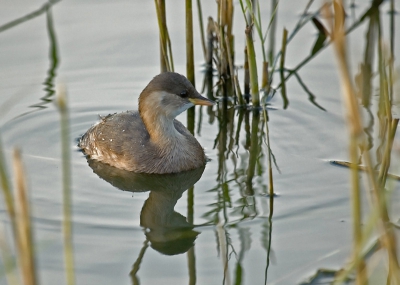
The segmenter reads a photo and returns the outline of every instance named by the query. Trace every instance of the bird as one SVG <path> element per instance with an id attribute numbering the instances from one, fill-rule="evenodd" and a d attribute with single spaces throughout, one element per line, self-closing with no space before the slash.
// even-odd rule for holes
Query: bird
<path id="1" fill-rule="evenodd" d="M 138 111 L 128 111 L 120 113 L 111 114 L 100 118 L 101 120 L 90 128 L 79 140 L 79 147 L 88 159 L 93 159 L 124 170 L 140 173 L 158 174 L 177 173 L 194 169 L 205 166 L 207 159 L 203 148 L 197 140 L 185 126 L 176 119 L 178 115 L 195 105 L 212 106 L 216 103 L 202 96 L 185 76 L 174 72 L 163 72 L 153 78 L 143 90 L 139 97 Z"/>

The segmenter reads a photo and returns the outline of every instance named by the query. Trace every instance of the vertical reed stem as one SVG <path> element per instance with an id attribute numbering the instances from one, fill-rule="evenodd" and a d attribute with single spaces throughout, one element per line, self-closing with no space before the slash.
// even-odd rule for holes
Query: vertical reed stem
<path id="1" fill-rule="evenodd" d="M 250 79 L 249 64 L 248 59 L 247 46 L 245 46 L 245 50 L 244 51 L 245 55 L 244 66 L 244 93 L 247 104 L 249 103 L 250 87 Z"/>
<path id="2" fill-rule="evenodd" d="M 27 190 L 25 178 L 20 152 L 19 150 L 15 149 L 13 155 L 14 168 L 16 191 L 15 199 L 16 219 L 17 230 L 18 236 L 16 236 L 19 254 L 18 258 L 24 282 L 25 285 L 33 285 L 37 284 L 37 279 L 36 275 L 32 233 L 31 228 L 32 230 L 30 215 L 30 209 L 27 194 Z"/>
<path id="3" fill-rule="evenodd" d="M 263 112 L 266 129 L 266 135 L 268 151 L 268 162 L 269 182 L 269 193 L 270 197 L 274 196 L 273 174 L 272 169 L 272 154 L 270 146 L 269 128 L 268 123 L 268 114 L 266 108 L 266 106 L 263 107 Z M 272 216 L 273 212 L 273 204 L 271 204 L 270 207 L 270 216 Z M 272 197 L 272 201 L 273 201 L 273 198 Z"/>
<path id="4" fill-rule="evenodd" d="M 195 251 L 195 247 L 192 247 L 188 250 L 187 255 L 188 264 L 189 278 L 189 285 L 195 285 L 197 277 L 196 276 L 196 262 Z M 188 223 L 193 224 L 194 220 L 194 186 L 192 186 L 188 191 L 188 202 L 187 219 Z"/>
<path id="5" fill-rule="evenodd" d="M 192 0 L 185 0 L 186 16 L 186 75 L 190 82 L 195 86 L 194 60 L 193 36 L 193 31 L 192 8 Z M 195 118 L 195 107 L 188 109 L 187 114 L 187 126 L 190 131 L 194 134 Z"/>
<path id="6" fill-rule="evenodd" d="M 357 144 L 363 145 L 364 143 L 362 122 L 358 104 L 347 64 L 346 41 L 344 29 L 344 12 L 342 0 L 336 0 L 333 2 L 334 12 L 334 21 L 332 26 L 335 50 L 338 59 L 339 73 L 343 90 L 345 104 L 347 111 L 347 116 L 350 133 L 350 154 L 354 165 L 352 173 L 352 186 L 353 200 L 359 199 L 359 185 L 357 171 Z M 372 192 L 375 196 L 374 203 L 375 210 L 379 213 L 379 218 L 377 222 L 377 228 L 380 230 L 379 237 L 382 247 L 388 255 L 390 279 L 394 277 L 394 284 L 400 284 L 400 272 L 397 257 L 396 240 L 391 225 L 388 214 L 384 189 L 378 181 L 375 170 L 372 163 L 370 152 L 366 151 L 363 156 L 365 164 L 367 165 L 368 176 Z M 353 201 L 353 214 L 354 249 L 354 258 L 353 263 L 357 262 L 357 256 L 361 256 L 361 234 L 359 212 L 358 205 L 359 201 Z M 356 268 L 357 272 L 356 280 L 357 284 L 365 284 L 367 276 L 364 265 L 360 263 Z M 330 13 L 329 8 L 326 12 Z M 384 88 L 384 86 L 379 87 Z"/>
<path id="7" fill-rule="evenodd" d="M 277 0 L 272 0 L 271 3 L 271 18 L 272 20 L 269 33 L 269 38 L 268 55 L 268 59 L 271 64 L 273 63 L 275 51 L 275 40 L 276 36 L 277 18 L 277 7 L 278 3 Z"/>
<path id="8" fill-rule="evenodd" d="M 60 122 L 61 126 L 62 170 L 63 192 L 63 222 L 64 244 L 64 248 L 65 270 L 67 285 L 71 285 L 75 284 L 74 263 L 72 235 L 72 216 L 71 203 L 72 205 L 71 180 L 70 155 L 69 145 L 70 141 L 69 134 L 69 118 L 67 102 L 67 95 L 64 85 L 59 90 L 57 101 L 61 118 Z"/>
<path id="9" fill-rule="evenodd" d="M 252 34 L 252 25 L 248 25 L 245 30 L 246 38 L 247 51 L 249 63 L 249 68 L 251 92 L 253 106 L 258 107 L 260 106 L 259 101 L 259 96 L 258 77 L 256 59 Z"/>
<path id="10" fill-rule="evenodd" d="M 166 18 L 165 5 L 165 1 L 163 0 L 156 0 L 156 5 L 157 15 L 159 26 L 159 31 L 160 35 L 159 39 L 160 45 L 160 73 L 168 71 L 168 63 L 167 46 L 165 36 Z"/>
<path id="11" fill-rule="evenodd" d="M 5 206 L 11 223 L 13 234 L 13 235 L 16 239 L 17 235 L 17 232 L 15 212 L 13 197 L 12 193 L 8 174 L 6 170 L 7 169 L 3 151 L 2 142 L 0 138 L 0 178 L 1 188 L 3 193 Z"/>
<path id="12" fill-rule="evenodd" d="M 262 82 L 261 87 L 267 94 L 269 91 L 269 81 L 268 66 L 268 62 L 264 61 L 263 60 L 262 73 Z"/>
<path id="13" fill-rule="evenodd" d="M 280 64 L 280 70 L 281 86 L 281 90 L 282 98 L 284 102 L 284 109 L 286 109 L 289 103 L 288 98 L 287 100 L 286 88 L 284 71 L 285 69 L 285 56 L 286 52 L 287 40 L 288 31 L 284 28 L 283 32 L 282 43 L 281 53 Z"/>
<path id="14" fill-rule="evenodd" d="M 200 34 L 202 46 L 204 59 L 207 63 L 207 50 L 205 40 L 204 28 L 203 23 L 203 17 L 202 13 L 201 0 L 197 0 L 198 17 L 199 19 Z"/>
<path id="15" fill-rule="evenodd" d="M 187 77 L 191 83 L 195 86 L 194 57 L 193 38 L 193 23 L 192 0 L 185 0 L 186 16 L 186 71 Z M 189 284 L 192 285 L 196 284 L 196 276 L 195 257 L 194 246 L 187 253 L 188 262 L 189 278 Z M 194 187 L 191 187 L 188 191 L 188 219 L 189 223 L 193 223 L 194 194 Z M 194 135 L 195 119 L 195 109 L 194 107 L 187 110 L 187 120 L 188 130 Z M 204 40 L 204 36 L 202 37 L 203 43 L 203 50 L 205 47 Z"/>
<path id="16" fill-rule="evenodd" d="M 187 77 L 191 83 L 195 86 L 194 60 L 193 36 L 193 20 L 192 13 L 193 15 L 192 8 L 192 0 L 186 0 L 185 3 L 186 3 L 185 8 L 186 6 L 186 73 Z"/>

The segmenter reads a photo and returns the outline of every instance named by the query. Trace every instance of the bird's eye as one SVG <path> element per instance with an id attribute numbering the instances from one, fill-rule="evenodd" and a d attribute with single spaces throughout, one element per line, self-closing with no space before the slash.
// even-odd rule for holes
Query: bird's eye
<path id="1" fill-rule="evenodd" d="M 185 98 L 189 97 L 188 96 L 188 94 L 187 90 L 185 90 L 180 93 L 180 97 Z"/>

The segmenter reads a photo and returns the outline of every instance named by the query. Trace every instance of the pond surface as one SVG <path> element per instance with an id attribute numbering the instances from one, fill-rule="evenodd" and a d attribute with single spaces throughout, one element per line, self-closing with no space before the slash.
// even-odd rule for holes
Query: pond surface
<path id="1" fill-rule="evenodd" d="M 267 284 L 298 284 L 321 268 L 340 269 L 350 255 L 352 241 L 349 196 L 349 170 L 331 165 L 330 160 L 347 160 L 347 133 L 341 103 L 341 94 L 332 48 L 326 49 L 300 71 L 302 79 L 326 111 L 319 109 L 308 100 L 308 96 L 293 77 L 286 83 L 290 106 L 283 110 L 279 91 L 270 102 L 269 127 L 271 147 L 280 171 L 273 169 L 275 194 L 272 218 L 270 222 L 270 200 L 268 194 L 267 148 L 261 135 L 256 134 L 256 141 L 251 140 L 252 131 L 265 129 L 263 116 L 254 116 L 252 112 L 241 113 L 231 107 L 224 111 L 222 102 L 211 108 L 196 109 L 196 136 L 210 160 L 204 170 L 167 177 L 132 176 L 88 162 L 76 146 L 76 139 L 98 120 L 98 116 L 137 108 L 139 93 L 159 71 L 158 29 L 153 1 L 68 1 L 58 2 L 52 9 L 53 30 L 48 30 L 46 13 L 0 33 L 0 125 L 4 151 L 10 166 L 12 149 L 16 146 L 22 149 L 31 198 L 40 284 L 59 284 L 64 278 L 62 234 L 62 208 L 61 157 L 59 114 L 54 102 L 54 85 L 61 82 L 67 86 L 71 127 L 70 146 L 72 152 L 73 236 L 77 284 L 263 284 L 267 278 Z M 175 62 L 175 71 L 185 74 L 184 7 L 182 1 L 167 1 L 167 15 Z M 308 54 L 315 39 L 315 28 L 310 25 L 300 32 L 288 47 L 286 65 L 292 67 Z M 0 26 L 41 8 L 42 1 L 1 1 Z M 283 27 L 292 30 L 308 1 L 281 1 L 278 19 L 278 35 Z M 350 39 L 351 59 L 355 70 L 363 58 L 363 27 Z M 199 43 L 195 48 L 197 89 L 202 90 L 202 51 Z M 394 222 L 400 219 L 400 186 L 397 182 L 392 198 Z M 235 8 L 235 34 L 240 35 L 244 29 L 240 7 Z M 215 16 L 215 1 L 203 1 L 203 16 Z M 2 202 L 0 216 L 5 232 L 9 227 L 9 222 Z M 255 163 L 250 151 L 255 145 L 260 147 Z M 236 49 L 242 51 L 245 44 L 237 40 Z M 382 7 L 383 20 L 387 18 L 387 5 Z M 51 33 L 56 37 L 56 46 L 48 40 Z M 236 62 L 243 62 L 243 55 L 237 51 Z M 254 168 L 254 177 L 249 177 L 249 166 Z M 186 113 L 177 118 L 186 124 Z M 198 38 L 197 14 L 194 39 Z M 359 15 L 365 7 L 359 6 L 355 10 Z M 4 274 L 0 274 L 0 284 L 5 284 Z M 269 11 L 265 9 L 261 12 L 269 18 Z M 184 191 L 195 184 L 193 190 Z M 399 19 L 396 14 L 397 31 Z"/>

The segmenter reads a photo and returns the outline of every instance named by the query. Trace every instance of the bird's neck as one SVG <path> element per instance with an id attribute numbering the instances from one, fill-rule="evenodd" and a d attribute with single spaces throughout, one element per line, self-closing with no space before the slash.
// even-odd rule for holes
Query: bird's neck
<path id="1" fill-rule="evenodd" d="M 146 99 L 139 102 L 139 111 L 140 115 L 149 134 L 152 141 L 158 144 L 165 144 L 176 143 L 179 139 L 183 139 L 183 136 L 175 129 L 174 123 L 175 115 L 168 112 L 162 108 L 162 100 L 165 95 L 163 92 L 154 92 L 147 95 L 148 96 L 142 96 Z"/>
<path id="2" fill-rule="evenodd" d="M 174 125 L 173 119 L 162 116 L 157 114 L 155 115 L 147 115 L 142 117 L 145 125 L 150 135 L 150 137 L 153 142 L 165 144 L 173 143 L 182 138 L 182 136 L 176 129 Z"/>

